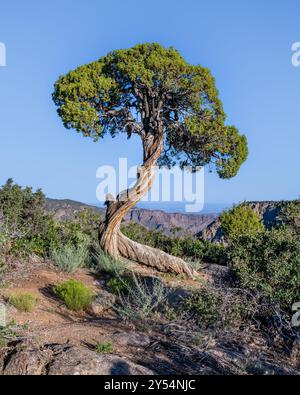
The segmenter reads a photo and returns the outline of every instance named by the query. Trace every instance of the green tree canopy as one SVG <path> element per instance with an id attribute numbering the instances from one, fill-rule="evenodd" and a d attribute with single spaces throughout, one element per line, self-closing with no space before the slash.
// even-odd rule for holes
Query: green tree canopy
<path id="1" fill-rule="evenodd" d="M 158 163 L 170 167 L 175 165 L 196 167 L 211 164 L 216 170 L 221 178 L 229 178 L 236 175 L 241 165 L 247 159 L 247 145 L 246 136 L 240 135 L 236 127 L 225 125 L 226 117 L 216 88 L 214 79 L 208 69 L 198 65 L 191 65 L 185 61 L 178 51 L 173 48 L 165 48 L 156 43 L 138 45 L 130 49 L 116 50 L 94 62 L 80 67 L 59 78 L 55 85 L 53 98 L 66 128 L 72 128 L 83 134 L 96 140 L 109 133 L 113 136 L 120 132 L 126 132 L 129 139 L 134 133 L 140 135 L 142 140 L 161 137 L 163 129 L 164 149 Z"/>

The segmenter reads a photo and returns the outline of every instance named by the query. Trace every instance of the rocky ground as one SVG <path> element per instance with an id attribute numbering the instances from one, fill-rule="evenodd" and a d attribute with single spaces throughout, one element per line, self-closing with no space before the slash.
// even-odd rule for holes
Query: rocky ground
<path id="1" fill-rule="evenodd" d="M 208 374 L 212 375 L 225 374 L 298 374 L 300 370 L 300 349 L 297 343 L 289 354 L 282 355 L 268 346 L 267 339 L 254 328 L 250 328 L 240 333 L 226 333 L 196 332 L 189 329 L 184 321 L 162 319 L 137 325 L 121 320 L 112 307 L 116 297 L 105 288 L 105 275 L 92 273 L 87 269 L 80 269 L 73 275 L 67 275 L 58 271 L 50 264 L 37 260 L 20 265 L 16 263 L 6 275 L 0 292 L 1 300 L 7 307 L 7 322 L 14 321 L 15 335 L 8 339 L 8 344 L 0 349 L 0 375 L 23 374 L 45 375 L 138 374 Z M 84 313 L 75 313 L 68 310 L 62 302 L 56 298 L 50 287 L 67 278 L 75 278 L 90 286 L 99 296 L 101 303 L 93 305 L 89 311 Z M 226 269 L 210 265 L 202 268 L 201 278 L 194 282 L 176 278 L 166 275 L 162 276 L 163 281 L 174 290 L 173 297 L 178 297 L 178 293 L 189 293 L 191 289 L 201 287 L 202 281 L 217 282 L 221 280 L 226 282 Z M 28 291 L 37 296 L 39 300 L 38 307 L 30 313 L 23 313 L 11 306 L 7 301 L 10 295 L 20 290 Z M 111 343 L 113 349 L 106 353 L 95 352 L 95 344 Z M 146 269 L 136 268 L 144 276 L 158 275 Z"/>

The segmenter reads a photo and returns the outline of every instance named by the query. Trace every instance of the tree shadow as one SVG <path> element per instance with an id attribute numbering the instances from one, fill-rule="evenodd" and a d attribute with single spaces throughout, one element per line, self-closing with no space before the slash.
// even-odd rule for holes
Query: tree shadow
<path id="1" fill-rule="evenodd" d="M 124 361 L 119 361 L 121 362 L 116 362 L 112 367 L 110 371 L 110 374 L 113 375 L 131 375 L 132 373 L 130 372 L 129 365 Z"/>
<path id="2" fill-rule="evenodd" d="M 53 290 L 54 285 L 49 283 L 46 287 L 39 288 L 39 292 L 46 298 L 57 304 L 58 304 L 55 308 L 53 313 L 61 317 L 67 321 L 72 322 L 78 322 L 78 319 L 83 318 L 85 317 L 85 313 L 79 312 L 72 311 L 67 308 L 62 300 L 59 298 L 57 296 Z"/>

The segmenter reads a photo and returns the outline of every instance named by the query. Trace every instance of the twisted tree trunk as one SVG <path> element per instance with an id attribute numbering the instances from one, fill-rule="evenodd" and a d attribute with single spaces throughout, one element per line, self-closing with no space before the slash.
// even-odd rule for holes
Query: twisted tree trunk
<path id="1" fill-rule="evenodd" d="M 177 257 L 172 256 L 158 249 L 148 246 L 143 245 L 131 240 L 121 233 L 120 228 L 121 222 L 125 214 L 140 200 L 145 196 L 153 184 L 155 177 L 155 169 L 158 159 L 162 153 L 163 149 L 163 138 L 159 139 L 155 139 L 151 134 L 148 137 L 143 139 L 144 151 L 144 161 L 143 166 L 138 169 L 137 180 L 133 188 L 120 193 L 116 200 L 108 199 L 106 203 L 107 207 L 105 220 L 99 225 L 99 239 L 100 245 L 105 252 L 116 259 L 123 257 L 154 268 L 164 272 L 172 272 L 178 274 L 182 274 L 188 277 L 192 278 L 195 274 L 191 267 L 184 261 Z"/>

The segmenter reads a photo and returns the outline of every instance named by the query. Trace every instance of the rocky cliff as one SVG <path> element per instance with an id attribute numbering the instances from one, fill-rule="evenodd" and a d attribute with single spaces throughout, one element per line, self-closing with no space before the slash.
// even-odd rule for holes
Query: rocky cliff
<path id="1" fill-rule="evenodd" d="M 181 236 L 188 234 L 194 236 L 206 229 L 211 224 L 217 219 L 217 215 L 200 215 L 176 213 L 169 213 L 159 210 L 151 210 L 140 208 L 134 208 L 125 216 L 124 223 L 128 223 L 133 221 L 149 229 L 162 231 L 165 235 L 172 235 L 172 229 L 176 229 L 176 235 Z M 89 208 L 103 217 L 105 212 L 105 209 L 70 200 L 47 199 L 46 206 L 46 211 L 54 213 L 56 220 L 72 220 L 79 211 Z"/>
<path id="2" fill-rule="evenodd" d="M 159 210 L 151 210 L 140 208 L 134 208 L 124 217 L 124 224 L 133 221 L 151 230 L 158 230 L 169 236 L 172 235 L 172 230 L 176 229 L 176 236 L 183 236 L 189 234 L 195 237 L 200 237 L 204 239 L 216 242 L 220 241 L 222 234 L 220 222 L 217 215 L 209 214 L 195 214 L 169 213 Z M 71 220 L 79 211 L 90 208 L 103 217 L 106 209 L 70 200 L 47 199 L 46 206 L 47 211 L 54 213 L 57 220 Z M 272 201 L 266 201 L 262 202 L 248 202 L 249 206 L 259 214 L 268 229 L 274 222 L 278 214 L 280 203 Z"/>
<path id="3" fill-rule="evenodd" d="M 274 224 L 279 213 L 281 202 L 269 201 L 262 201 L 260 202 L 248 202 L 247 204 L 259 215 L 263 222 L 265 226 L 269 229 Z M 209 241 L 218 242 L 222 239 L 222 233 L 221 224 L 219 218 L 216 218 L 213 222 L 208 225 L 203 231 L 199 232 L 197 236 Z"/>

